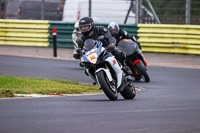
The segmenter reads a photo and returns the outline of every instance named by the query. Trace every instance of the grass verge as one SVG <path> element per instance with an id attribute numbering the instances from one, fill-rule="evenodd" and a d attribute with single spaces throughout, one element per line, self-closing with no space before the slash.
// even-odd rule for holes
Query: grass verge
<path id="1" fill-rule="evenodd" d="M 89 93 L 100 92 L 98 88 L 100 88 L 98 86 L 94 86 L 81 84 L 76 82 L 71 82 L 62 80 L 58 80 L 40 79 L 28 78 L 14 77 L 4 76 L 0 76 L 0 97 L 13 97 L 15 93 L 16 94 L 55 94 L 53 93 L 60 94 L 74 94 Z"/>

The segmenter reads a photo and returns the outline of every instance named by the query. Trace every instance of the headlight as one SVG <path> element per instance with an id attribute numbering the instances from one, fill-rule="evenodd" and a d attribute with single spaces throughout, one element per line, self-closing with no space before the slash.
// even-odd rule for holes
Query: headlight
<path id="1" fill-rule="evenodd" d="M 94 53 L 90 53 L 87 58 L 91 63 L 95 64 L 97 61 L 97 53 L 96 52 Z"/>

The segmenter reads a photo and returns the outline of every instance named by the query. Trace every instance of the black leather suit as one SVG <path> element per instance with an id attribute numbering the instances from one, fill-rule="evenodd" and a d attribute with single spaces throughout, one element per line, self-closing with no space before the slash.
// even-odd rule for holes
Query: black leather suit
<path id="1" fill-rule="evenodd" d="M 135 41 L 141 50 L 141 46 L 140 43 L 136 40 L 134 36 L 132 36 L 125 31 L 121 29 L 120 29 L 118 34 L 115 36 L 114 36 L 117 42 L 116 45 L 117 45 L 120 40 L 125 39 L 131 39 L 134 43 Z"/>

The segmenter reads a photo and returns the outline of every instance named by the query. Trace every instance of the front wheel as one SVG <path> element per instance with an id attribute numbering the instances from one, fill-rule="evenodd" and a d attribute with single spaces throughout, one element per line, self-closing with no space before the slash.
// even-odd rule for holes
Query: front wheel
<path id="1" fill-rule="evenodd" d="M 106 75 L 103 71 L 98 71 L 100 72 L 96 73 L 97 78 L 102 90 L 103 90 L 106 96 L 111 100 L 117 100 L 118 96 L 118 91 L 117 93 L 116 85 L 109 82 L 109 81 Z"/>
<path id="2" fill-rule="evenodd" d="M 144 77 L 145 82 L 150 82 L 150 78 L 143 63 L 139 62 L 135 64 L 135 66 L 140 74 Z"/>
<path id="3" fill-rule="evenodd" d="M 123 98 L 126 99 L 133 99 L 136 95 L 136 91 L 134 86 L 133 83 L 132 84 L 128 84 L 124 89 L 123 92 L 120 92 Z"/>

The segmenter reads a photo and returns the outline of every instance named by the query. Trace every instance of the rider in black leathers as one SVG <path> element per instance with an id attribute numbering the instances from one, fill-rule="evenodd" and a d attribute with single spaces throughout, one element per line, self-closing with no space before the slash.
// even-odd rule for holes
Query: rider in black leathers
<path id="1" fill-rule="evenodd" d="M 120 50 L 115 47 L 116 43 L 116 39 L 113 37 L 112 36 L 105 27 L 101 26 L 95 26 L 94 23 L 93 19 L 90 17 L 83 17 L 79 22 L 79 28 L 82 34 L 77 41 L 79 48 L 82 49 L 84 45 L 85 40 L 89 39 L 100 40 L 103 42 L 103 46 L 108 48 L 106 49 L 113 54 L 120 62 L 123 66 L 123 68 L 124 72 L 128 75 L 132 74 L 131 70 L 130 69 L 125 63 L 126 57 L 125 53 L 120 51 Z"/>
<path id="2" fill-rule="evenodd" d="M 114 38 L 115 38 L 117 42 L 116 45 L 117 45 L 120 40 L 125 39 L 130 39 L 138 45 L 141 50 L 141 45 L 140 44 L 136 39 L 135 37 L 130 35 L 129 33 L 128 35 L 128 32 L 123 30 L 119 27 L 118 23 L 114 22 L 110 22 L 108 26 L 109 31 Z"/>

